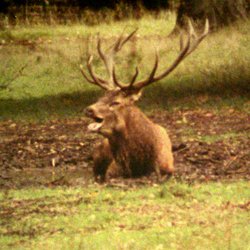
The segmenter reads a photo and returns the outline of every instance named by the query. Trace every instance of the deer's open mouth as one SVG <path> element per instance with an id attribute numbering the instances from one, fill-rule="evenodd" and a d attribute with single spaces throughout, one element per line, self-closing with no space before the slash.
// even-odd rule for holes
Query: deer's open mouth
<path id="1" fill-rule="evenodd" d="M 102 123 L 103 122 L 103 118 L 97 117 L 92 118 L 94 119 L 96 123 Z"/>
<path id="2" fill-rule="evenodd" d="M 102 127 L 103 123 L 103 119 L 99 117 L 92 117 L 92 118 L 95 122 L 92 123 L 88 125 L 88 131 L 93 132 L 98 132 L 101 127 Z"/>

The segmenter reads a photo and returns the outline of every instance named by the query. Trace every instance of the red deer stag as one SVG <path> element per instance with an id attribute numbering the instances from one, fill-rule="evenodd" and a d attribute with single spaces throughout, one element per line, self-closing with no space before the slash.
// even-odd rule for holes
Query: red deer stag
<path id="1" fill-rule="evenodd" d="M 147 118 L 141 110 L 135 106 L 135 102 L 140 98 L 142 89 L 152 83 L 160 80 L 165 77 L 177 67 L 183 59 L 193 52 L 207 35 L 209 31 L 209 24 L 207 19 L 204 30 L 200 36 L 197 36 L 190 21 L 190 28 L 185 43 L 181 35 L 180 42 L 180 51 L 177 57 L 171 65 L 161 73 L 157 75 L 156 73 L 158 66 L 158 55 L 156 52 L 155 62 L 152 70 L 148 77 L 144 80 L 136 81 L 139 71 L 137 67 L 131 80 L 128 84 L 122 83 L 117 79 L 114 63 L 115 54 L 121 50 L 124 44 L 130 40 L 134 35 L 136 30 L 126 37 L 120 36 L 106 54 L 103 52 L 101 40 L 98 37 L 97 47 L 97 51 L 105 66 L 108 73 L 109 79 L 105 80 L 94 72 L 92 65 L 93 56 L 90 55 L 87 62 L 87 67 L 90 77 L 85 73 L 81 64 L 81 71 L 84 77 L 87 81 L 100 87 L 106 91 L 104 95 L 97 102 L 86 109 L 86 115 L 96 121 L 88 126 L 89 131 L 100 133 L 104 136 L 104 140 L 96 146 L 93 156 L 94 160 L 94 173 L 96 180 L 104 181 L 107 176 L 112 176 L 115 172 L 125 177 L 135 177 L 149 174 L 155 170 L 158 178 L 161 178 L 161 174 L 170 175 L 174 172 L 173 157 L 170 139 L 165 129 Z"/>

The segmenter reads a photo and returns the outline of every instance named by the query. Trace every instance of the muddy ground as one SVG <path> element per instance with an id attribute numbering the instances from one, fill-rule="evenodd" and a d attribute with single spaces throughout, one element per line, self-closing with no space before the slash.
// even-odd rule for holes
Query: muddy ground
<path id="1" fill-rule="evenodd" d="M 31 124 L 17 123 L 10 121 L 0 122 L 0 188 L 16 188 L 41 185 L 49 186 L 58 185 L 81 185 L 93 182 L 92 173 L 92 163 L 91 154 L 94 143 L 101 138 L 98 135 L 87 133 L 87 125 L 90 121 L 85 117 L 72 119 L 56 120 L 41 124 L 36 123 Z M 217 113 L 203 110 L 181 111 L 170 113 L 163 111 L 154 111 L 149 117 L 154 121 L 166 127 L 172 140 L 175 158 L 176 173 L 174 178 L 181 179 L 189 182 L 228 179 L 245 179 L 250 180 L 250 155 L 249 151 L 250 145 L 249 137 L 250 125 L 250 115 L 233 109 L 228 109 Z M 145 179 L 132 181 L 143 182 Z M 146 182 L 152 181 L 148 178 Z"/>

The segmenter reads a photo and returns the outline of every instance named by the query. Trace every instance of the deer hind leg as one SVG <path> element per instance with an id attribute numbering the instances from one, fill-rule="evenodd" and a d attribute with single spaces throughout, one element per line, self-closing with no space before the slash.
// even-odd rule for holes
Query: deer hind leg
<path id="1" fill-rule="evenodd" d="M 167 166 L 164 166 L 156 165 L 154 170 L 156 174 L 157 182 L 161 183 L 166 181 L 172 177 L 173 173 L 173 171 L 169 171 L 166 167 Z"/>
<path id="2" fill-rule="evenodd" d="M 159 168 L 162 180 L 161 178 L 162 182 L 163 180 L 167 180 L 173 175 L 174 171 L 173 161 L 173 157 L 174 156 L 170 155 L 169 156 L 162 159 L 161 160 L 159 163 Z"/>
<path id="3" fill-rule="evenodd" d="M 158 138 L 160 138 L 159 142 L 157 145 L 157 159 L 156 161 L 161 173 L 161 176 L 164 176 L 164 179 L 167 179 L 172 176 L 172 175 L 174 171 L 174 160 L 172 151 L 172 147 L 170 139 L 166 131 L 163 127 L 158 126 L 158 131 L 157 129 L 158 134 Z"/>
<path id="4" fill-rule="evenodd" d="M 157 162 L 157 166 L 156 171 L 160 172 L 159 176 L 161 176 L 161 181 L 167 180 L 173 175 L 174 171 L 174 161 L 172 151 L 167 148 L 164 148 L 158 156 Z"/>

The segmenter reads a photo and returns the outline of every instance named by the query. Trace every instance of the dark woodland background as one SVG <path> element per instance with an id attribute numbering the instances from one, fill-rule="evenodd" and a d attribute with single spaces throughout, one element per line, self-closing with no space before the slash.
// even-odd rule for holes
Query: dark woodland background
<path id="1" fill-rule="evenodd" d="M 177 27 L 183 27 L 187 16 L 192 18 L 195 21 L 204 20 L 204 17 L 208 18 L 213 29 L 216 29 L 222 26 L 227 25 L 239 19 L 245 19 L 249 16 L 250 8 L 250 0 L 208 0 L 204 1 L 196 0 L 139 0 L 135 1 L 131 0 L 126 1 L 122 0 L 109 0 L 105 1 L 101 0 L 37 0 L 1 0 L 0 5 L 0 12 L 1 28 L 5 27 L 2 22 L 7 20 L 8 24 L 13 25 L 22 23 L 29 24 L 35 24 L 44 21 L 50 24 L 68 24 L 74 22 L 83 22 L 90 25 L 95 25 L 101 22 L 107 22 L 117 20 L 122 20 L 128 18 L 134 18 L 139 19 L 148 11 L 153 12 L 157 15 L 163 10 L 177 11 Z"/>

